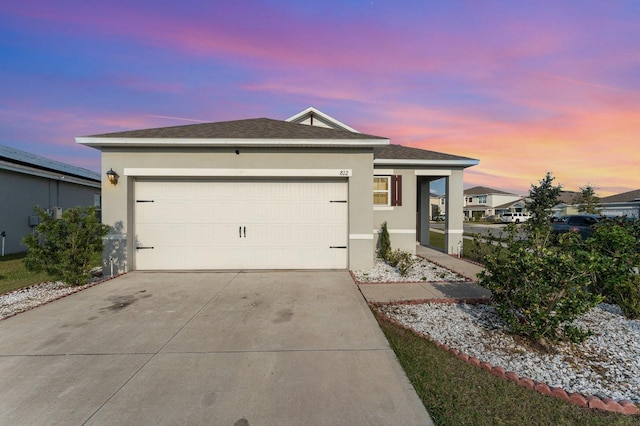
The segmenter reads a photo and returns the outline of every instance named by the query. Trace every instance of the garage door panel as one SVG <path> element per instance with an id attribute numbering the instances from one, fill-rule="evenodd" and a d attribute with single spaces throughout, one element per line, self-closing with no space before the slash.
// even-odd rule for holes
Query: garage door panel
<path id="1" fill-rule="evenodd" d="M 135 203 L 135 229 L 138 246 L 153 247 L 136 251 L 136 269 L 242 269 L 347 268 L 347 249 L 334 247 L 346 247 L 348 231 L 347 181 L 269 181 L 265 182 L 233 181 L 175 181 L 171 182 L 137 181 L 135 199 L 154 202 Z"/>

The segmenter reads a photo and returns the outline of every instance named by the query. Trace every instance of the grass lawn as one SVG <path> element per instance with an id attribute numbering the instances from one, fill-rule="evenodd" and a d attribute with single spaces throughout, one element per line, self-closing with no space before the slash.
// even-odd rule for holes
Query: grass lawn
<path id="1" fill-rule="evenodd" d="M 431 231 L 430 234 L 430 246 L 439 249 L 444 250 L 444 234 L 442 233 Z M 463 257 L 469 258 L 473 260 L 472 247 L 473 242 L 467 239 L 463 239 Z"/>
<path id="2" fill-rule="evenodd" d="M 39 273 L 28 271 L 25 267 L 22 260 L 26 253 L 6 255 L 0 258 L 0 294 L 2 294 L 25 287 L 43 282 L 52 280 L 46 273 L 42 272 Z"/>
<path id="3" fill-rule="evenodd" d="M 436 425 L 639 425 L 640 420 L 639 416 L 626 416 L 614 413 L 602 412 L 579 407 L 519 386 L 512 382 L 498 378 L 483 370 L 465 363 L 449 353 L 437 347 L 433 343 L 395 325 L 378 318 L 379 323 L 408 377 Z"/>

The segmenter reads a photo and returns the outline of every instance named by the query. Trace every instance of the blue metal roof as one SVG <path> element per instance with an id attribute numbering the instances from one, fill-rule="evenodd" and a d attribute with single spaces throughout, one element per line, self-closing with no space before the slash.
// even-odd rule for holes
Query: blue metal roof
<path id="1" fill-rule="evenodd" d="M 89 170 L 53 160 L 13 148 L 2 145 L 0 145 L 0 160 L 3 160 L 54 172 L 65 174 L 100 182 L 101 178 L 100 174 L 93 172 Z"/>

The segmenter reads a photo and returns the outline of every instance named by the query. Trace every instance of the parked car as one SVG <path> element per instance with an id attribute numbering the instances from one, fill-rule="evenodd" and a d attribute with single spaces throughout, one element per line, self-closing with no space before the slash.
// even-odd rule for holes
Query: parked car
<path id="1" fill-rule="evenodd" d="M 575 232 L 579 233 L 583 240 L 591 236 L 594 231 L 594 227 L 604 218 L 600 215 L 586 214 L 581 214 L 579 215 L 572 215 L 560 217 L 557 221 L 551 224 L 553 231 L 557 236 L 567 232 Z"/>
<path id="2" fill-rule="evenodd" d="M 441 214 L 433 217 L 433 220 L 437 222 L 444 221 L 445 221 L 446 217 L 446 216 Z"/>
<path id="3" fill-rule="evenodd" d="M 518 212 L 506 212 L 508 213 L 503 213 L 500 217 L 501 221 L 504 223 L 519 223 L 524 222 L 530 219 L 530 215 L 528 213 Z"/>

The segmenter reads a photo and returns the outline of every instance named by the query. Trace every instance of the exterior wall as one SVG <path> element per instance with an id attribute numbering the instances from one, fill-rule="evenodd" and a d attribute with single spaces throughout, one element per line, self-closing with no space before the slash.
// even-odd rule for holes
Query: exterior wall
<path id="1" fill-rule="evenodd" d="M 602 208 L 601 213 L 605 216 L 611 217 L 618 216 L 626 216 L 630 218 L 640 218 L 640 201 L 635 202 L 631 201 L 632 202 L 622 203 L 624 202 L 616 203 L 602 204 Z"/>
<path id="2" fill-rule="evenodd" d="M 0 231 L 6 231 L 5 246 L 5 254 L 24 252 L 27 248 L 22 243 L 22 239 L 33 229 L 29 224 L 29 216 L 35 216 L 34 206 L 48 209 L 61 206 L 63 210 L 73 207 L 94 205 L 94 195 L 100 195 L 100 188 L 69 183 L 59 179 L 52 179 L 4 170 L 0 170 L 0 192 L 2 196 L 2 203 L 0 203 Z"/>
<path id="3" fill-rule="evenodd" d="M 112 226 L 114 230 L 105 240 L 104 268 L 108 272 L 119 273 L 135 269 L 134 260 L 128 253 L 134 253 L 135 233 L 133 216 L 135 203 L 135 176 L 125 176 L 124 168 L 172 169 L 288 169 L 351 169 L 353 174 L 348 178 L 349 192 L 349 269 L 370 269 L 373 264 L 373 248 L 375 244 L 372 233 L 373 216 L 372 197 L 373 154 L 370 150 L 360 149 L 338 150 L 301 148 L 277 149 L 240 148 L 237 155 L 234 148 L 186 148 L 180 149 L 140 148 L 120 150 L 113 148 L 103 150 L 102 158 L 103 176 L 110 167 L 121 177 L 115 186 L 103 179 L 103 223 Z"/>
<path id="4" fill-rule="evenodd" d="M 513 202 L 521 198 L 521 197 L 517 195 L 497 194 L 489 194 L 487 198 L 487 204 L 493 207 Z"/>
<path id="5" fill-rule="evenodd" d="M 375 235 L 374 240 L 374 251 L 381 225 L 386 221 L 391 243 L 392 249 L 398 249 L 415 254 L 416 248 L 416 235 L 417 189 L 417 179 L 414 169 L 374 169 L 374 175 L 402 175 L 402 206 L 377 207 L 373 207 L 373 231 Z M 369 197 L 373 199 L 372 181 L 370 177 L 370 182 L 368 187 Z"/>
<path id="6" fill-rule="evenodd" d="M 463 206 L 464 198 L 459 196 L 463 191 L 463 170 L 451 170 L 451 175 L 446 180 L 446 191 L 447 205 L 446 209 L 447 213 L 445 224 L 445 250 L 448 254 L 459 255 L 461 251 L 463 238 Z"/>

